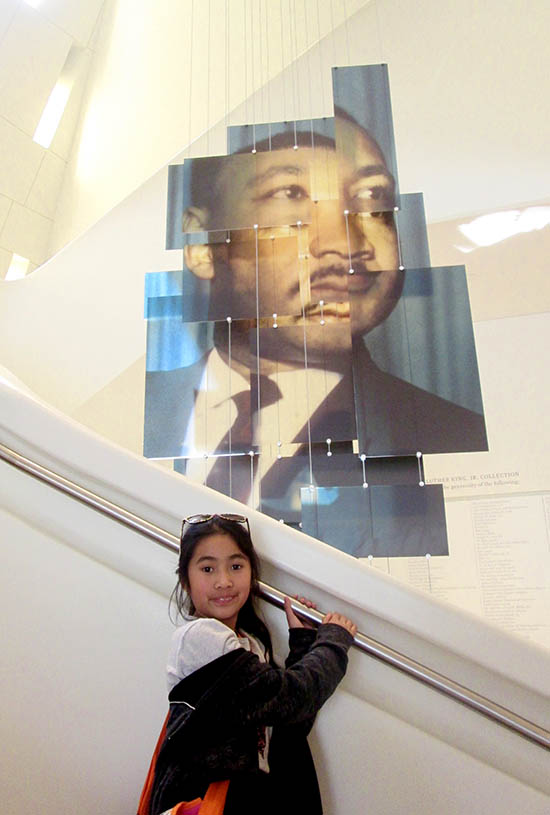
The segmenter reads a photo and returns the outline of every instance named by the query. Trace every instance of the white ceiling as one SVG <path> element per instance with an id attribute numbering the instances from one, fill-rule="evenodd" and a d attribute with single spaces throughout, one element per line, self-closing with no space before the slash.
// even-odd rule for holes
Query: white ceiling
<path id="1" fill-rule="evenodd" d="M 104 0 L 32 0 L 32 6 L 24 0 L 3 0 L 0 4 L 0 278 L 4 278 L 14 253 L 30 259 L 29 273 L 48 257 L 49 236 L 78 118 L 82 96 L 93 52 L 93 36 Z M 69 53 L 76 67 L 75 83 L 66 109 L 55 137 L 48 150 L 33 142 L 33 135 L 50 94 L 60 75 Z"/>

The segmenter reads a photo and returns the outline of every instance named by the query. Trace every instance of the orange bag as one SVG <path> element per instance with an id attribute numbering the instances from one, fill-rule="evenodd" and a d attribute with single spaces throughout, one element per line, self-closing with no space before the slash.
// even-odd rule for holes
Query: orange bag
<path id="1" fill-rule="evenodd" d="M 170 815 L 222 815 L 224 809 L 229 781 L 224 781 L 212 782 L 209 786 L 205 795 L 204 799 L 198 798 L 190 802 L 182 802 L 178 804 L 169 811 Z"/>
<path id="2" fill-rule="evenodd" d="M 229 780 L 225 781 L 212 782 L 209 786 L 203 799 L 197 798 L 190 802 L 180 802 L 162 815 L 223 815 Z M 149 811 L 156 761 L 165 736 L 168 719 L 167 715 L 156 745 L 141 795 L 136 815 L 149 815 Z"/>

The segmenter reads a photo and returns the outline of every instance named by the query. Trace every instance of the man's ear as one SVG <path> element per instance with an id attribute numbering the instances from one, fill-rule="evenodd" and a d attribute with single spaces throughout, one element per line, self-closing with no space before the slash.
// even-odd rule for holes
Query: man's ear
<path id="1" fill-rule="evenodd" d="M 184 260 L 188 269 L 200 279 L 212 279 L 214 276 L 214 267 L 212 250 L 210 246 L 201 244 L 187 244 L 184 248 Z M 182 218 L 182 222 L 183 232 L 196 232 L 205 230 L 208 218 L 208 213 L 206 209 L 192 206 L 186 209 Z"/>
<path id="2" fill-rule="evenodd" d="M 209 212 L 205 208 L 190 206 L 184 212 L 182 218 L 182 230 L 184 233 L 202 231 L 206 230 Z"/>
<path id="3" fill-rule="evenodd" d="M 187 244 L 184 248 L 184 261 L 186 266 L 198 278 L 206 280 L 214 278 L 214 267 L 212 247 L 206 244 Z"/>

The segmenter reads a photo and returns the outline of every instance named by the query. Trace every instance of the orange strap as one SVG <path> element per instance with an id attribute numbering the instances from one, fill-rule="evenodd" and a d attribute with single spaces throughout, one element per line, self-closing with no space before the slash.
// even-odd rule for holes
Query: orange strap
<path id="1" fill-rule="evenodd" d="M 221 781 L 211 782 L 204 798 L 200 811 L 200 815 L 222 815 L 224 808 L 229 784 L 229 780 Z"/>
<path id="2" fill-rule="evenodd" d="M 222 815 L 228 790 L 229 780 L 210 783 L 199 811 L 200 815 Z M 169 714 L 167 714 L 156 745 L 141 795 L 136 815 L 150 815 L 150 802 L 157 758 L 165 737 Z M 172 809 L 172 815 L 182 815 L 193 805 L 198 805 L 202 799 L 197 799 L 192 802 L 183 802 Z"/>
<path id="3" fill-rule="evenodd" d="M 185 813 L 197 813 L 197 815 L 223 815 L 228 788 L 229 780 L 223 781 L 211 782 L 203 800 L 199 798 L 189 802 L 182 802 L 178 804 L 170 810 L 170 815 L 185 815 Z"/>
<path id="4" fill-rule="evenodd" d="M 160 749 L 165 737 L 166 730 L 169 714 L 167 714 L 153 754 L 148 772 L 141 795 L 137 811 L 137 815 L 149 815 L 150 809 L 150 800 L 152 791 L 156 762 Z"/>

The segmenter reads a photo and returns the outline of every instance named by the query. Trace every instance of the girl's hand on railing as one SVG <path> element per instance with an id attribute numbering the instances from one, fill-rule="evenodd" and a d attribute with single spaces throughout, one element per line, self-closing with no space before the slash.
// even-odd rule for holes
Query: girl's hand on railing
<path id="1" fill-rule="evenodd" d="M 324 616 L 323 620 L 323 624 L 330 623 L 339 625 L 344 628 L 354 637 L 357 633 L 357 625 L 350 620 L 344 616 L 338 613 L 334 612 L 329 612 Z"/>
<path id="2" fill-rule="evenodd" d="M 284 601 L 284 606 L 289 628 L 315 628 L 315 625 L 306 620 L 301 620 L 294 612 L 291 605 L 292 600 L 289 596 L 285 596 Z M 293 598 L 306 607 L 316 610 L 316 604 L 304 597 L 298 597 L 296 594 Z"/>

